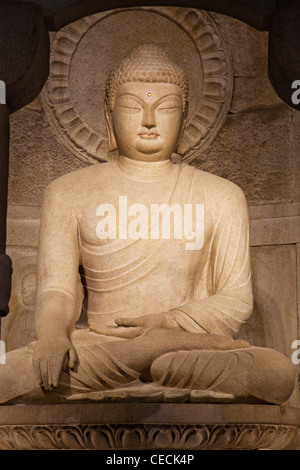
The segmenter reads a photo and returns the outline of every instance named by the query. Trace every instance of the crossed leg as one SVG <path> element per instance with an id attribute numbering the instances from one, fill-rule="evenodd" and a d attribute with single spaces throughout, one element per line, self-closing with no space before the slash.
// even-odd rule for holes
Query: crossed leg
<path id="1" fill-rule="evenodd" d="M 140 378 L 144 381 L 154 381 L 169 387 L 191 388 L 198 390 L 211 390 L 234 394 L 240 399 L 281 403 L 289 397 L 294 387 L 294 369 L 290 360 L 283 355 L 270 349 L 249 347 L 245 341 L 236 341 L 215 335 L 190 333 L 176 330 L 153 329 L 138 338 L 123 341 L 99 342 L 93 339 L 93 343 L 75 347 L 79 357 L 79 364 L 76 371 L 62 371 L 59 388 L 47 393 L 37 384 L 32 364 L 33 346 L 23 348 L 7 353 L 7 365 L 0 365 L 0 404 L 13 403 L 62 402 L 65 397 L 75 393 L 107 390 L 126 385 Z"/>

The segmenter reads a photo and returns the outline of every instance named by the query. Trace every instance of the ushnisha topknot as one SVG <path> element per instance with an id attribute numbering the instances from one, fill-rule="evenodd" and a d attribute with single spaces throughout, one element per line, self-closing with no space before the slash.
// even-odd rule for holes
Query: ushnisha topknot
<path id="1" fill-rule="evenodd" d="M 114 102 L 118 87 L 122 84 L 131 82 L 168 83 L 177 85 L 181 88 L 183 97 L 183 109 L 186 108 L 188 89 L 188 81 L 183 71 L 177 64 L 170 60 L 169 56 L 159 46 L 152 44 L 144 44 L 133 49 L 127 57 L 122 62 L 119 66 L 109 77 L 106 87 L 106 99 L 110 110 L 113 110 Z"/>

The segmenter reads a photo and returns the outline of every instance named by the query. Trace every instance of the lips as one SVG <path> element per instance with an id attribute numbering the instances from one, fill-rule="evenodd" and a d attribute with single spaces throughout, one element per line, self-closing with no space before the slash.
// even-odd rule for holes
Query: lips
<path id="1" fill-rule="evenodd" d="M 145 139 L 151 140 L 156 139 L 160 136 L 158 134 L 153 132 L 147 133 L 143 132 L 145 133 L 140 133 L 139 136 L 140 138 Z"/>

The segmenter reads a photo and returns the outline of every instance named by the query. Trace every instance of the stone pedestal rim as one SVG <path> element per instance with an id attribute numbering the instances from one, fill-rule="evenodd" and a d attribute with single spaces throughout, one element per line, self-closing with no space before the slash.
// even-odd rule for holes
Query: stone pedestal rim
<path id="1" fill-rule="evenodd" d="M 0 449 L 27 450 L 61 449 L 118 450 L 147 450 L 152 449 L 177 450 L 274 449 L 283 449 L 290 443 L 300 426 L 300 409 L 286 406 L 229 404 L 144 403 L 81 403 L 83 404 L 49 405 L 14 405 L 1 407 L 0 416 Z"/>
<path id="2" fill-rule="evenodd" d="M 86 424 L 155 424 L 166 425 L 171 423 L 182 424 L 238 424 L 236 423 L 287 425 L 300 427 L 300 408 L 281 405 L 255 404 L 219 404 L 203 403 L 199 404 L 189 403 L 148 403 L 136 402 L 124 403 L 113 402 L 109 403 L 81 403 L 38 405 L 14 405 L 0 406 L 0 425 L 25 425 Z"/>

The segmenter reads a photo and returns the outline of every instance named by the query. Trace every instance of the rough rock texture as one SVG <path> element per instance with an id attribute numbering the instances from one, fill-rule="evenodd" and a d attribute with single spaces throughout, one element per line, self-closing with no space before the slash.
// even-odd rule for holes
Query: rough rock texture
<path id="1" fill-rule="evenodd" d="M 234 76 L 235 85 L 233 98 L 230 109 L 231 113 L 238 113 L 249 110 L 278 104 L 282 102 L 272 87 L 268 77 L 268 33 L 258 31 L 244 23 L 223 15 L 217 14 L 213 15 L 219 23 L 230 46 Z"/>
<path id="2" fill-rule="evenodd" d="M 39 98 L 28 106 L 11 116 L 10 170 L 9 185 L 9 204 L 27 205 L 40 206 L 44 191 L 48 184 L 56 178 L 68 172 L 86 166 L 79 160 L 74 158 L 70 151 L 59 141 L 51 129 L 50 125 L 47 121 L 41 107 Z"/>
<path id="3" fill-rule="evenodd" d="M 239 185 L 245 193 L 249 203 L 264 204 L 268 203 L 289 202 L 293 201 L 294 177 L 293 132 L 293 111 L 285 105 L 279 105 L 257 110 L 229 115 L 222 129 L 213 143 L 193 164 L 200 168 L 228 179 Z"/>
<path id="4" fill-rule="evenodd" d="M 282 103 L 273 90 L 267 76 L 267 35 L 237 20 L 214 13 L 227 41 L 232 60 L 233 71 L 235 80 L 230 112 L 221 131 L 207 150 L 193 163 L 206 170 L 229 179 L 241 186 L 245 192 L 249 203 L 267 203 L 288 202 L 294 200 L 295 185 L 294 176 L 294 168 L 297 149 L 293 151 L 298 137 L 294 135 L 297 124 L 293 122 L 295 112 Z M 44 190 L 51 181 L 60 175 L 87 165 L 76 157 L 58 137 L 45 117 L 39 98 L 37 100 L 11 117 L 11 145 L 9 199 L 9 204 L 40 205 Z M 78 97 L 81 113 L 84 113 L 82 98 Z M 82 51 L 86 56 L 86 46 Z M 79 56 L 75 61 L 80 63 Z"/>

